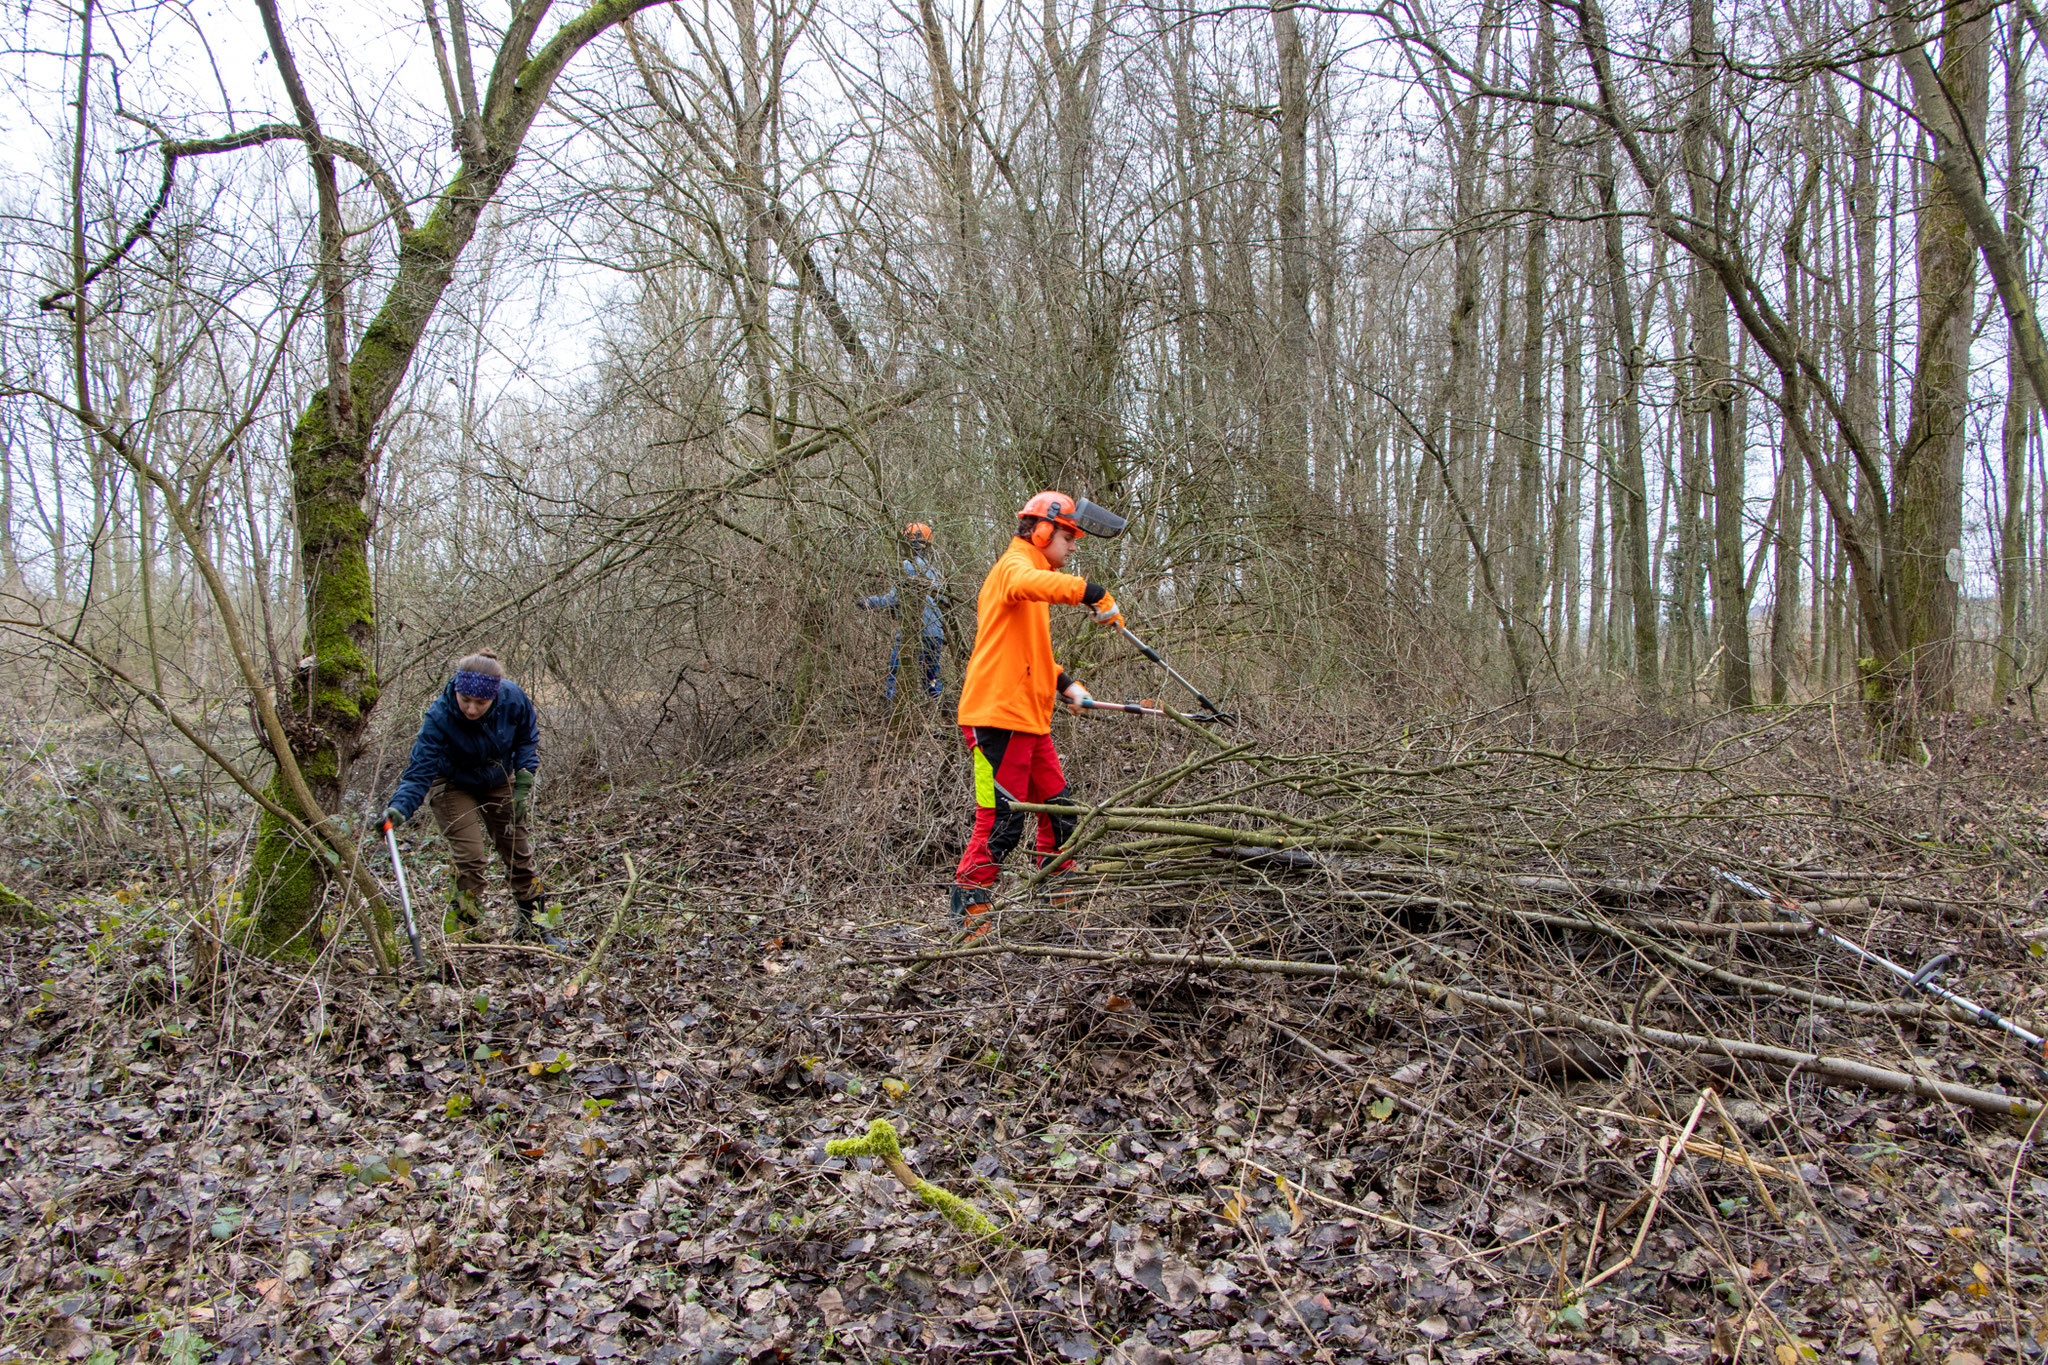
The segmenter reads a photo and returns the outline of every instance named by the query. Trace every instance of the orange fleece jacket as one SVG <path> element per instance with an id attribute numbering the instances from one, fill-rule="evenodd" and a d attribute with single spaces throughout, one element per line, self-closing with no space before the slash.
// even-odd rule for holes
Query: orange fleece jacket
<path id="1" fill-rule="evenodd" d="M 979 592 L 976 639 L 962 685 L 957 717 L 962 726 L 991 726 L 1037 735 L 1049 734 L 1060 668 L 1053 658 L 1048 603 L 1080 604 L 1087 584 L 1083 578 L 1051 569 L 1043 553 L 1024 539 L 1015 537 L 988 574 Z"/>

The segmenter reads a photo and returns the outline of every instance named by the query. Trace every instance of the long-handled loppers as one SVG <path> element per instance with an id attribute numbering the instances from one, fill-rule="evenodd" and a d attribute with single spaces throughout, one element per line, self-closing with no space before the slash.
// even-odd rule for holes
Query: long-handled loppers
<path id="1" fill-rule="evenodd" d="M 1940 954 L 1915 971 L 1867 949 L 1803 914 L 1794 898 L 1768 891 L 1718 867 L 1709 867 L 1710 874 L 1736 890 L 1770 905 L 1789 919 L 1810 926 L 1817 936 L 1902 980 L 1908 990 L 1927 993 L 1974 1016 L 1980 1026 L 2001 1029 L 2027 1044 L 2039 1062 L 2048 1062 L 2048 1040 L 2008 1018 L 1939 984 L 1938 978 L 1953 961 L 1952 954 Z"/>
<path id="2" fill-rule="evenodd" d="M 1176 681 L 1186 688 L 1207 711 L 1208 715 L 1191 717 L 1191 719 L 1233 724 L 1237 721 L 1234 715 L 1226 713 L 1167 662 L 1158 651 L 1141 640 L 1125 625 L 1119 624 L 1118 629 L 1145 657 L 1161 667 Z"/>
<path id="3" fill-rule="evenodd" d="M 387 819 L 381 825 L 391 857 L 399 890 L 405 927 L 409 940 L 416 966 L 424 970 L 424 961 L 408 886 L 392 822 Z"/>

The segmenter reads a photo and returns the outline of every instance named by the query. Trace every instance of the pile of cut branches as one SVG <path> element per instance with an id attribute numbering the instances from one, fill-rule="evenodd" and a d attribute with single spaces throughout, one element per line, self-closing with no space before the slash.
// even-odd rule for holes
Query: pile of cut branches
<path id="1" fill-rule="evenodd" d="M 1364 748 L 1291 754 L 1202 735 L 1200 751 L 1086 809 L 1068 846 L 1085 870 L 1059 880 L 1057 913 L 1043 914 L 1046 868 L 998 903 L 995 936 L 918 954 L 918 962 L 1015 954 L 1204 972 L 1246 972 L 1363 983 L 1395 1010 L 1499 1016 L 1519 1064 L 1566 1077 L 1621 1076 L 1681 1055 L 1712 1070 L 1802 1074 L 2027 1118 L 2040 1113 L 2041 1069 L 2007 1038 L 1963 1059 L 1913 1042 L 1978 1018 L 1950 1004 L 1909 993 L 1813 935 L 1816 922 L 1905 964 L 1968 952 L 1978 989 L 2003 1012 L 2034 1013 L 2042 995 L 2023 922 L 2031 902 L 1982 893 L 1981 883 L 2033 862 L 1993 807 L 1964 812 L 1968 843 L 1917 829 L 1889 790 L 1857 797 L 1789 761 L 1783 722 L 1724 736 L 1708 754 L 1681 758 L 1563 752 L 1439 731 Z M 1726 890 L 1713 868 L 1800 898 L 1799 914 Z"/>

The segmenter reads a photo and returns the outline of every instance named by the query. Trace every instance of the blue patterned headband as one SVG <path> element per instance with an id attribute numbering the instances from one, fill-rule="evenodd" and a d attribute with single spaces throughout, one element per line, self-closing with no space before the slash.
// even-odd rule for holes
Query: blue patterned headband
<path id="1" fill-rule="evenodd" d="M 492 699 L 497 696 L 502 681 L 500 677 L 473 671 L 457 670 L 454 675 L 454 688 L 458 694 L 479 698 Z"/>

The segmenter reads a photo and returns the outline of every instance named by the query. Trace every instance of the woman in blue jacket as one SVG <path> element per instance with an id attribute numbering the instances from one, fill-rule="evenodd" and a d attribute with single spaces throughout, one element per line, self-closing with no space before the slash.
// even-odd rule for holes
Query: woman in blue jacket
<path id="1" fill-rule="evenodd" d="M 470 938 L 480 923 L 479 901 L 490 869 L 485 834 L 506 868 L 517 911 L 516 939 L 538 938 L 553 947 L 564 946 L 547 922 L 526 821 L 538 765 L 537 715 L 527 695 L 505 675 L 495 652 L 484 650 L 458 660 L 453 677 L 425 713 L 406 769 L 380 820 L 397 826 L 412 817 L 424 799 L 431 807 L 452 854 L 455 894 L 442 926 L 450 939 Z"/>

